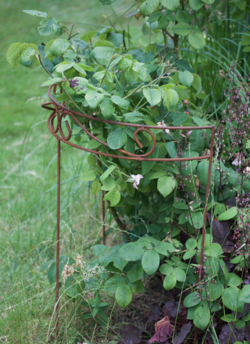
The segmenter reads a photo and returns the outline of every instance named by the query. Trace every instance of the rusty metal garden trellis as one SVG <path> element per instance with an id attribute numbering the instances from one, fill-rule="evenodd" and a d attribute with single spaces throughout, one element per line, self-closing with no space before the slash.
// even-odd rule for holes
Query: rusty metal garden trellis
<path id="1" fill-rule="evenodd" d="M 57 85 L 51 85 L 48 90 L 48 94 L 51 101 L 43 104 L 42 107 L 52 111 L 47 121 L 47 126 L 50 132 L 57 140 L 57 214 L 56 249 L 56 321 L 55 325 L 57 338 L 59 331 L 59 264 L 60 242 L 60 185 L 61 157 L 60 150 L 62 142 L 75 148 L 91 153 L 108 157 L 120 159 L 141 161 L 170 162 L 177 162 L 208 159 L 209 161 L 207 182 L 205 200 L 205 206 L 203 220 L 201 251 L 199 269 L 199 281 L 201 280 L 202 274 L 205 241 L 207 214 L 208 203 L 211 175 L 213 152 L 214 137 L 215 129 L 213 125 L 209 126 L 189 127 L 156 126 L 150 125 L 135 124 L 106 120 L 85 114 L 80 113 L 67 108 L 64 103 L 60 104 L 54 99 L 51 90 L 55 95 L 56 91 Z M 143 148 L 143 146 L 136 136 L 141 131 L 145 131 L 152 137 L 153 145 L 150 151 L 144 154 L 139 155 L 128 152 L 122 149 L 117 149 L 117 151 L 124 155 L 118 155 L 102 152 L 97 150 L 89 149 L 73 143 L 69 141 L 72 135 L 72 131 L 66 119 L 65 123 L 67 130 L 67 135 L 64 134 L 62 127 L 62 122 L 66 116 L 70 116 L 88 136 L 105 146 L 108 147 L 108 144 L 95 136 L 79 121 L 78 117 L 94 121 L 128 127 L 137 128 L 134 133 L 134 139 L 139 148 Z M 160 129 L 166 130 L 164 129 L 175 130 L 183 130 L 187 131 L 192 130 L 198 130 L 207 129 L 211 131 L 210 153 L 207 155 L 196 157 L 178 158 L 149 158 L 155 149 L 156 145 L 156 138 L 150 129 Z M 102 194 L 102 219 L 104 224 L 105 211 L 103 196 Z M 105 229 L 103 224 L 103 243 L 105 243 Z M 57 121 L 56 125 L 54 124 L 55 118 Z"/>

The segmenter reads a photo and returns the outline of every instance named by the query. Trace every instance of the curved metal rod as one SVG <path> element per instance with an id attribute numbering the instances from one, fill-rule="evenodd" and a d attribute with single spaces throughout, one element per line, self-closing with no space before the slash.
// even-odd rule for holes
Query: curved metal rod
<path id="1" fill-rule="evenodd" d="M 209 155 L 197 157 L 177 158 L 149 158 L 138 156 L 122 156 L 103 152 L 83 147 L 70 142 L 57 135 L 51 128 L 49 123 L 53 114 L 51 114 L 47 120 L 47 124 L 48 128 L 52 135 L 56 137 L 56 139 L 67 144 L 71 146 L 87 152 L 104 156 L 120 159 L 130 160 L 137 161 L 145 161 L 164 162 L 168 162 L 185 161 L 200 160 L 209 159 L 210 157 Z"/>

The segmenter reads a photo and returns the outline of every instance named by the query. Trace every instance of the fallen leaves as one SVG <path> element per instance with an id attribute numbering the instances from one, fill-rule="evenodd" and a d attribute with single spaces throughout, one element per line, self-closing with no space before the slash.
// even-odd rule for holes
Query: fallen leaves
<path id="1" fill-rule="evenodd" d="M 190 322 L 188 322 L 188 323 L 182 326 L 181 329 L 180 333 L 174 338 L 173 343 L 176 344 L 181 344 L 184 340 L 189 332 L 190 332 L 191 328 L 192 327 Z"/>
<path id="2" fill-rule="evenodd" d="M 162 313 L 158 304 L 154 304 L 151 309 L 149 313 L 148 314 L 149 326 L 153 321 L 157 321 L 160 317 L 160 316 Z"/>
<path id="3" fill-rule="evenodd" d="M 142 338 L 142 334 L 144 330 L 142 326 L 141 325 L 137 325 L 129 324 L 122 330 L 121 337 L 123 339 L 122 343 L 131 344 L 136 344 L 141 343 Z"/>
<path id="4" fill-rule="evenodd" d="M 229 325 L 224 325 L 221 330 L 221 332 L 219 336 L 219 343 L 222 344 L 234 344 L 236 341 L 243 342 L 244 338 L 244 328 L 243 328 L 239 330 L 235 327 L 234 328 L 233 323 L 230 323 L 230 327 Z"/>
<path id="5" fill-rule="evenodd" d="M 166 316 L 155 324 L 155 332 L 156 332 L 152 338 L 148 341 L 149 343 L 160 342 L 166 342 L 169 337 L 172 336 L 173 330 L 174 330 L 174 326 L 170 324 L 170 321 L 168 316 Z"/>

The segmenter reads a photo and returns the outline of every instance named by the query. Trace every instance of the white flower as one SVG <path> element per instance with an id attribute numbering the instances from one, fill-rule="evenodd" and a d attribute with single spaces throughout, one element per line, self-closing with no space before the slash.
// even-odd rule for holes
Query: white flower
<path id="1" fill-rule="evenodd" d="M 250 175 L 250 167 L 246 167 L 243 172 L 248 175 Z"/>
<path id="2" fill-rule="evenodd" d="M 129 182 L 133 182 L 133 187 L 137 189 L 139 188 L 137 187 L 140 183 L 140 179 L 144 178 L 143 177 L 143 176 L 139 174 L 137 175 L 133 175 L 133 174 L 129 176 L 132 177 L 127 180 Z"/>
<path id="3" fill-rule="evenodd" d="M 163 122 L 165 121 L 160 121 L 162 122 L 157 122 L 157 126 L 162 127 L 162 126 L 166 126 L 167 125 Z M 170 130 L 169 129 L 165 129 L 165 131 L 168 135 L 170 132 Z"/>
<path id="4" fill-rule="evenodd" d="M 236 153 L 236 158 L 233 160 L 232 165 L 239 166 L 242 164 L 242 158 L 240 153 Z"/>

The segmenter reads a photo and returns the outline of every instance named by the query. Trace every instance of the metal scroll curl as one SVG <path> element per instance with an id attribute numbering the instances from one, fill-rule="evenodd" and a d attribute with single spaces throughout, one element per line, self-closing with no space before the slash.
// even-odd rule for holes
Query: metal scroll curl
<path id="1" fill-rule="evenodd" d="M 56 101 L 52 95 L 52 89 L 54 94 L 56 93 L 57 85 L 53 85 L 49 87 L 48 94 L 51 101 L 44 104 L 41 106 L 44 108 L 52 111 L 47 121 L 47 125 L 50 132 L 54 136 L 59 140 L 73 147 L 92 153 L 105 156 L 127 160 L 150 161 L 184 161 L 208 159 L 211 157 L 208 155 L 196 158 L 182 158 L 178 157 L 174 158 L 148 158 L 154 151 L 156 147 L 156 139 L 151 129 L 157 129 L 161 128 L 163 130 L 167 129 L 172 130 L 189 130 L 208 129 L 212 130 L 213 126 L 193 127 L 180 127 L 158 126 L 134 124 L 101 119 L 69 109 L 65 105 L 65 103 L 61 104 Z M 63 120 L 67 115 L 71 117 L 88 136 L 102 145 L 109 148 L 108 144 L 95 136 L 80 122 L 79 117 L 85 118 L 89 120 L 99 122 L 117 125 L 136 128 L 134 135 L 134 139 L 139 148 L 142 149 L 143 147 L 137 136 L 139 132 L 144 131 L 148 133 L 151 136 L 153 144 L 151 149 L 147 153 L 141 154 L 134 154 L 122 149 L 118 149 L 114 151 L 124 154 L 122 155 L 112 154 L 86 148 L 82 146 L 73 143 L 69 141 L 72 135 L 71 129 L 67 120 L 64 121 L 67 129 L 67 135 L 64 134 L 62 127 Z M 55 123 L 56 118 L 57 120 L 56 126 Z M 60 137 L 58 134 L 59 131 Z"/>

